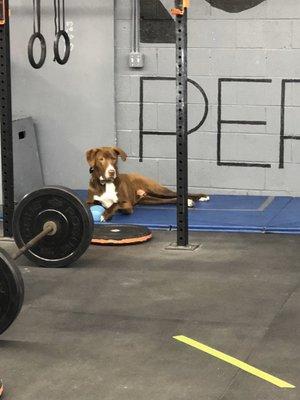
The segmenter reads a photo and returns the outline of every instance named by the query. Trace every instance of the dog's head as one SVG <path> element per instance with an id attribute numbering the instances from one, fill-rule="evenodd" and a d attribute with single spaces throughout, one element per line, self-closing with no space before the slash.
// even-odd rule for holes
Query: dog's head
<path id="1" fill-rule="evenodd" d="M 93 176 L 103 181 L 114 181 L 118 174 L 118 169 L 117 164 L 119 155 L 123 161 L 126 161 L 127 155 L 123 150 L 117 147 L 103 147 L 91 149 L 86 152 L 86 158 L 88 163 L 90 167 L 90 171 Z"/>

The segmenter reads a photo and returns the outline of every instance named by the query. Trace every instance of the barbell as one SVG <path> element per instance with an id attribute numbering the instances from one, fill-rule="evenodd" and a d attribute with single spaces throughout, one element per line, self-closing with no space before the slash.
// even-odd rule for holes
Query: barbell
<path id="1" fill-rule="evenodd" d="M 33 192 L 25 196 L 18 205 L 13 215 L 13 234 L 18 250 L 11 256 L 5 251 L 0 248 L 0 335 L 6 330 L 17 317 L 22 307 L 24 296 L 24 284 L 22 276 L 14 261 L 23 254 L 32 261 L 43 267 L 65 267 L 79 258 L 87 249 L 91 241 L 93 232 L 93 218 L 89 209 L 71 190 L 64 187 L 50 186 Z"/>

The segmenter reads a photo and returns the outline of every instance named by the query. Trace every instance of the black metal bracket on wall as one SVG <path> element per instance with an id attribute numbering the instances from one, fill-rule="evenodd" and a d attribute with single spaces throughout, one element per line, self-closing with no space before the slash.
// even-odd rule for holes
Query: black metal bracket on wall
<path id="1" fill-rule="evenodd" d="M 14 184 L 13 161 L 13 149 L 12 126 L 11 84 L 11 70 L 10 47 L 9 11 L 9 0 L 0 0 L 0 8 L 2 14 L 0 20 L 0 84 L 1 130 L 1 151 L 2 173 L 3 214 L 3 233 L 4 237 L 12 237 L 12 221 L 14 209 Z"/>

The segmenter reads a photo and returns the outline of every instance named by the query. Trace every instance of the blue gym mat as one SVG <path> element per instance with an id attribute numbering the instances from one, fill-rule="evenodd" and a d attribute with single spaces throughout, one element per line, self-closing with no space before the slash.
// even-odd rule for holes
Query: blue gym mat
<path id="1" fill-rule="evenodd" d="M 272 219 L 269 223 L 267 228 L 267 232 L 286 233 L 300 233 L 300 198 L 290 198 L 289 203 L 283 208 L 281 212 Z"/>
<path id="2" fill-rule="evenodd" d="M 195 208 L 189 209 L 189 229 L 193 231 L 247 232 L 278 233 L 300 234 L 300 198 L 286 197 L 246 196 L 218 195 L 213 195 L 209 202 L 197 203 Z M 132 215 L 124 215 L 120 213 L 115 214 L 110 223 L 119 224 L 133 224 L 146 226 L 152 229 L 159 229 L 176 230 L 176 205 L 144 206 L 136 206 Z M 87 197 L 87 191 L 83 190 L 75 190 L 81 199 L 85 201 Z"/>
<path id="3" fill-rule="evenodd" d="M 195 208 L 189 209 L 189 228 L 193 231 L 248 232 L 279 233 L 300 233 L 300 198 L 284 197 L 248 196 L 213 195 L 209 202 L 197 203 Z M 118 213 L 112 218 L 111 223 L 118 224 L 133 224 L 145 226 L 154 229 L 166 229 L 171 230 L 176 229 L 176 205 L 146 206 L 136 206 L 132 215 L 125 215 Z M 82 199 L 86 199 L 86 191 L 76 191 Z"/>

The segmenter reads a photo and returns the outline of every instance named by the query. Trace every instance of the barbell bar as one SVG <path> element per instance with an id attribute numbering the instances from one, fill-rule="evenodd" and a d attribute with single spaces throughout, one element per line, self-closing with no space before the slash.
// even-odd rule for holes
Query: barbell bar
<path id="1" fill-rule="evenodd" d="M 47 221 L 44 225 L 43 230 L 22 247 L 16 251 L 14 255 L 12 257 L 13 260 L 15 260 L 25 253 L 26 251 L 31 249 L 31 248 L 42 240 L 45 236 L 50 235 L 54 235 L 57 230 L 57 226 L 55 222 L 53 221 Z"/>

